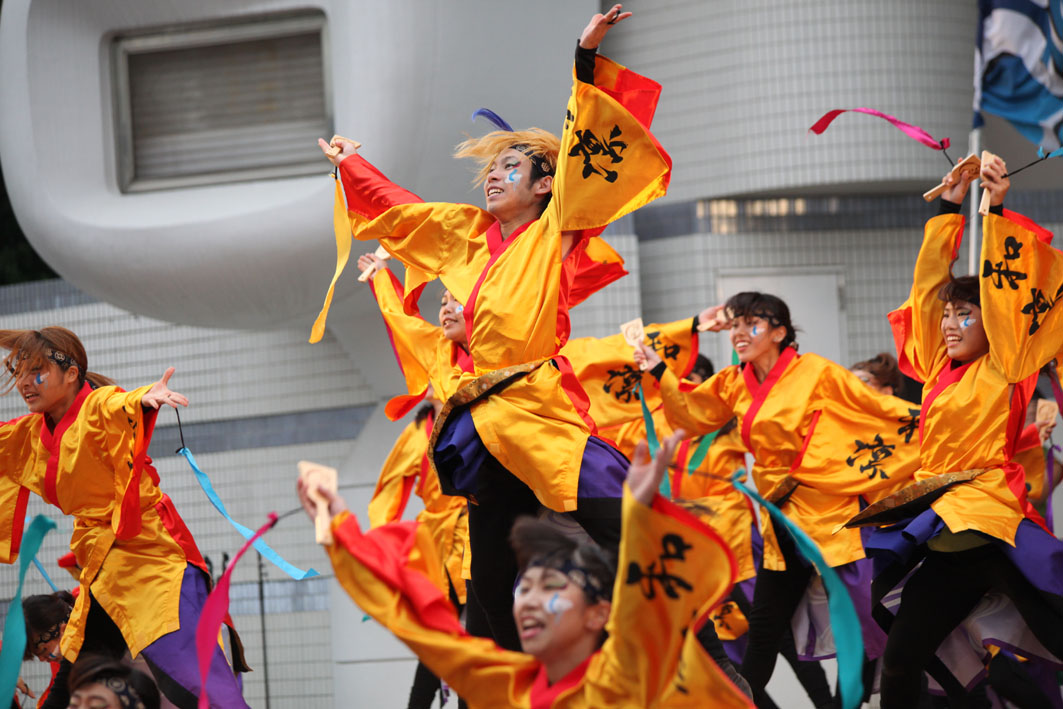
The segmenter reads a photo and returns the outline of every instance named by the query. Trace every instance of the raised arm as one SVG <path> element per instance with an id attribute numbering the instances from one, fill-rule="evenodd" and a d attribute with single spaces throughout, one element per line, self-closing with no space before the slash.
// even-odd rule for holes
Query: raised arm
<path id="1" fill-rule="evenodd" d="M 980 297 L 984 325 L 990 345 L 990 356 L 1011 383 L 1019 382 L 1032 375 L 1057 356 L 1060 350 L 1060 334 L 1063 330 L 1063 306 L 1058 304 L 1063 298 L 1063 253 L 1049 246 L 1051 235 L 1024 217 L 1011 213 L 995 214 L 992 209 L 983 222 L 982 267 L 980 274 Z M 998 158 L 982 169 L 983 183 L 990 192 L 992 206 L 1001 205 L 1009 186 L 1003 162 Z"/>
<path id="2" fill-rule="evenodd" d="M 416 422 L 412 422 L 404 428 L 383 465 L 368 507 L 368 523 L 372 529 L 401 519 L 410 496 L 416 486 L 418 478 L 422 471 L 422 464 L 426 451 L 428 439 L 422 425 Z"/>
<path id="3" fill-rule="evenodd" d="M 398 365 L 406 383 L 407 395 L 395 397 L 386 404 L 385 412 L 389 419 L 398 420 L 423 399 L 431 382 L 433 371 L 438 365 L 437 351 L 444 336 L 441 328 L 426 321 L 417 310 L 417 297 L 407 298 L 402 284 L 390 270 L 385 267 L 376 272 L 368 282 L 381 312 Z M 414 313 L 410 314 L 406 308 L 413 306 Z"/>
<path id="4" fill-rule="evenodd" d="M 958 252 L 964 229 L 964 219 L 959 210 L 973 176 L 964 172 L 958 180 L 950 175 L 943 179 L 949 185 L 941 200 L 941 213 L 926 223 L 923 243 L 917 258 L 910 295 L 903 305 L 888 314 L 897 351 L 899 368 L 910 377 L 925 382 L 940 368 L 947 357 L 940 325 L 945 305 L 938 297 L 938 292 L 951 278 L 951 266 Z"/>
<path id="5" fill-rule="evenodd" d="M 681 382 L 679 377 L 670 369 L 652 349 L 640 344 L 636 352 L 636 362 L 646 367 L 642 379 L 644 387 L 658 386 L 667 421 L 676 429 L 684 429 L 692 435 L 703 435 L 719 429 L 735 415 L 732 400 L 733 386 L 739 369 L 729 366 L 695 387 Z"/>
<path id="6" fill-rule="evenodd" d="M 567 109 L 551 200 L 544 217 L 555 220 L 559 228 L 571 237 L 571 233 L 597 230 L 664 194 L 670 178 L 671 159 L 648 130 L 661 86 L 593 52 L 612 25 L 631 16 L 615 6 L 605 13 L 594 16 L 582 33 L 578 49 L 573 88 Z"/>
<path id="7" fill-rule="evenodd" d="M 539 663 L 529 656 L 501 649 L 490 640 L 468 636 L 461 627 L 454 608 L 440 591 L 443 571 L 438 559 L 435 544 L 427 527 L 414 522 L 395 523 L 363 534 L 341 498 L 321 488 L 321 493 L 329 500 L 334 542 L 327 550 L 338 582 L 362 609 L 409 647 L 427 666 L 473 706 L 511 706 L 513 699 L 526 697 Z M 301 501 L 311 518 L 317 513 L 301 481 L 297 486 Z"/>

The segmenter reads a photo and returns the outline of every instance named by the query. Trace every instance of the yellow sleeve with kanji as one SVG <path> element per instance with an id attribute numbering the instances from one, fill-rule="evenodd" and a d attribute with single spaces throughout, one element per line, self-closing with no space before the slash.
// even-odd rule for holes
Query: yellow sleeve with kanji
<path id="1" fill-rule="evenodd" d="M 716 533 L 685 510 L 657 495 L 651 507 L 638 503 L 625 486 L 623 505 L 623 528 L 611 614 L 607 627 L 608 637 L 600 652 L 600 657 L 588 671 L 588 698 L 592 706 L 655 706 L 676 676 L 684 635 L 701 612 L 706 612 L 730 591 L 735 574 L 735 561 L 730 549 Z M 599 703 L 593 703 L 597 691 Z"/>
<path id="2" fill-rule="evenodd" d="M 666 193 L 670 177 L 671 159 L 640 120 L 610 94 L 616 81 L 655 83 L 600 55 L 596 58 L 595 85 L 574 79 L 573 89 L 568 103 L 551 200 L 546 212 L 562 231 L 592 229 L 603 227 Z"/>
<path id="3" fill-rule="evenodd" d="M 957 253 L 964 229 L 964 218 L 956 213 L 935 216 L 926 223 L 923 242 L 916 263 L 909 298 L 888 316 L 892 329 L 898 357 L 898 365 L 904 373 L 922 382 L 926 382 L 942 367 L 947 358 L 944 340 L 940 327 L 945 304 L 937 298 L 939 291 L 950 279 L 950 269 Z"/>
<path id="4" fill-rule="evenodd" d="M 401 518 L 418 475 L 422 472 L 422 461 L 425 455 L 428 441 L 423 428 L 423 423 L 412 422 L 404 428 L 383 465 L 372 497 L 368 506 L 368 523 L 372 529 Z"/>
<path id="5" fill-rule="evenodd" d="M 580 338 L 569 341 L 560 352 L 570 360 L 573 370 L 590 399 L 590 413 L 599 428 L 610 428 L 643 416 L 637 388 L 643 376 L 632 360 L 632 346 L 627 343 L 621 333 L 604 338 Z M 688 318 L 674 322 L 644 326 L 644 343 L 655 350 L 669 366 L 683 376 L 692 369 L 698 350 L 698 337 L 692 326 L 692 319 Z M 652 410 L 660 406 L 660 396 L 656 386 L 645 386 L 644 391 L 648 407 Z"/>
<path id="6" fill-rule="evenodd" d="M 919 408 L 900 398 L 876 393 L 849 371 L 829 361 L 821 371 L 813 407 L 820 412 L 807 440 L 799 465 L 789 473 L 803 484 L 836 495 L 860 495 L 871 501 L 904 487 L 919 468 L 920 442 L 918 432 Z"/>
<path id="7" fill-rule="evenodd" d="M 1063 306 L 1058 305 L 1063 298 L 1063 254 L 1038 238 L 1034 232 L 1003 216 L 990 214 L 985 217 L 983 229 L 980 293 L 983 321 L 990 346 L 990 357 L 1011 383 L 1021 382 L 1060 354 L 1060 334 L 1063 330 Z"/>

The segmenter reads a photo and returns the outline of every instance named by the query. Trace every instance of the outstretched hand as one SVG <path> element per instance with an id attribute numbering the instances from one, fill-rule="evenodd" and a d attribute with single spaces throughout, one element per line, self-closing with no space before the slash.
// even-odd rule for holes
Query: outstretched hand
<path id="1" fill-rule="evenodd" d="M 612 26 L 632 16 L 631 12 L 621 12 L 621 4 L 616 4 L 603 14 L 597 14 L 593 16 L 588 24 L 581 34 L 579 42 L 579 46 L 585 49 L 596 49 Z"/>
<path id="2" fill-rule="evenodd" d="M 678 444 L 686 436 L 685 431 L 679 429 L 663 441 L 656 457 L 651 460 L 649 456 L 649 449 L 646 440 L 640 441 L 636 446 L 628 472 L 627 483 L 633 497 L 642 504 L 649 506 L 652 502 Z"/>
<path id="3" fill-rule="evenodd" d="M 346 158 L 357 153 L 357 149 L 360 144 L 354 142 L 338 136 L 332 139 L 331 143 L 319 138 L 318 142 L 319 146 L 325 155 L 333 165 L 338 167 L 340 163 Z M 341 148 L 340 152 L 335 155 L 330 154 L 330 149 L 335 147 Z"/>
<path id="4" fill-rule="evenodd" d="M 175 371 L 175 367 L 170 367 L 165 372 L 161 379 L 154 383 L 151 387 L 143 396 L 141 400 L 142 405 L 155 409 L 160 408 L 164 403 L 177 409 L 178 405 L 187 407 L 189 403 L 187 397 L 169 389 L 168 383 Z"/>
<path id="5" fill-rule="evenodd" d="M 322 486 L 318 485 L 314 491 L 328 503 L 329 513 L 333 517 L 348 509 L 346 502 L 340 495 Z M 316 502 L 311 498 L 309 489 L 304 480 L 299 478 L 296 484 L 298 498 L 311 521 L 315 521 L 317 514 Z"/>

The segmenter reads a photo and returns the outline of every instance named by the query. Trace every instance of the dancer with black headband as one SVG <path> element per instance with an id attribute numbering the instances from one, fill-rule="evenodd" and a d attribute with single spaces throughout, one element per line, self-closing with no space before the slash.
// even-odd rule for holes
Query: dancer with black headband
<path id="1" fill-rule="evenodd" d="M 29 414 L 0 425 L 0 560 L 11 564 L 18 556 L 30 491 L 75 519 L 70 545 L 80 569 L 80 591 L 58 646 L 64 662 L 74 662 L 83 653 L 98 653 L 119 660 L 126 651 L 145 658 L 168 699 L 183 709 L 196 708 L 201 685 L 195 650 L 195 628 L 210 586 L 204 559 L 169 497 L 159 490 L 159 478 L 147 453 L 159 406 L 187 406 L 188 399 L 167 386 L 174 370 L 170 367 L 156 383 L 126 393 L 105 377 L 88 371 L 85 348 L 74 333 L 59 326 L 38 330 L 0 330 L 0 348 L 10 351 L 3 362 L 9 377 L 8 391 L 16 389 L 29 408 Z M 246 707 L 238 680 L 219 647 L 211 660 L 208 684 L 212 708 Z M 65 687 L 55 686 L 46 706 L 65 706 Z M 239 644 L 234 642 L 234 667 L 246 672 Z"/>
<path id="2" fill-rule="evenodd" d="M 914 473 L 918 444 L 913 439 L 915 424 L 905 402 L 873 393 L 847 369 L 813 354 L 797 355 L 795 330 L 786 303 L 774 296 L 753 291 L 737 294 L 716 309 L 722 314 L 709 329 L 728 330 L 740 364 L 726 368 L 695 387 L 681 382 L 649 348 L 638 347 L 634 359 L 646 368 L 645 386 L 659 386 L 667 419 L 674 426 L 700 435 L 715 431 L 737 416 L 739 436 L 756 461 L 752 473 L 758 489 L 817 544 L 827 564 L 834 567 L 849 591 L 860 618 L 866 653 L 875 658 L 881 650 L 884 635 L 870 616 L 870 574 L 859 530 L 834 530 L 861 509 L 861 498 L 872 500 L 899 487 Z M 813 566 L 799 554 L 788 532 L 764 514 L 761 525 L 765 548 L 749 617 L 748 639 L 741 672 L 752 688 L 757 705 L 768 705 L 765 688 L 772 674 L 782 640 L 813 576 Z M 799 655 L 821 657 L 828 653 L 818 647 L 820 639 L 832 637 L 825 626 L 809 637 L 796 638 Z"/>
<path id="3" fill-rule="evenodd" d="M 865 510 L 851 523 L 885 525 L 873 533 L 867 545 L 876 562 L 875 592 L 892 610 L 881 617 L 889 630 L 882 672 L 882 707 L 889 709 L 913 707 L 919 694 L 923 670 L 928 670 L 951 696 L 962 702 L 968 686 L 981 671 L 984 652 L 967 642 L 951 643 L 953 632 L 1011 649 L 1027 658 L 1059 663 L 1063 653 L 1063 544 L 1049 532 L 1027 499 L 1023 471 L 1013 458 L 1039 369 L 1059 354 L 1063 312 L 1057 302 L 1063 290 L 1063 255 L 1048 244 L 1051 235 L 1026 218 L 1003 209 L 1002 203 L 1010 185 L 1002 160 L 993 158 L 981 164 L 980 175 L 992 205 L 983 223 L 981 275 L 954 277 L 950 272 L 963 235 L 964 219 L 958 211 L 974 176 L 947 176 L 941 214 L 928 221 L 908 300 L 890 315 L 902 371 L 925 384 L 920 425 L 920 467 L 910 488 Z M 963 660 L 975 668 L 972 675 L 963 674 Z M 903 581 L 898 606 L 895 587 Z"/>
<path id="4" fill-rule="evenodd" d="M 626 458 L 597 436 L 585 394 L 567 359 L 558 353 L 569 334 L 568 308 L 623 272 L 615 253 L 596 236 L 607 224 L 665 193 L 671 161 L 647 130 L 660 87 L 595 53 L 612 24 L 630 17 L 617 6 L 592 18 L 579 39 L 573 90 L 561 139 L 541 130 L 497 131 L 461 144 L 455 156 L 478 161 L 487 210 L 460 204 L 420 203 L 388 181 L 355 152 L 355 144 L 335 139 L 340 154 L 330 157 L 340 170 L 355 239 L 376 240 L 406 267 L 405 295 L 415 299 L 425 282 L 438 277 L 464 308 L 463 314 L 474 371 L 463 375 L 460 388 L 445 404 L 435 428 L 429 454 L 445 492 L 474 499 L 469 515 L 473 592 L 486 611 L 496 639 L 506 648 L 520 646 L 510 611 L 516 566 L 505 539 L 516 516 L 536 513 L 540 505 L 572 514 L 596 541 L 614 549 L 619 539 L 620 503 Z"/>

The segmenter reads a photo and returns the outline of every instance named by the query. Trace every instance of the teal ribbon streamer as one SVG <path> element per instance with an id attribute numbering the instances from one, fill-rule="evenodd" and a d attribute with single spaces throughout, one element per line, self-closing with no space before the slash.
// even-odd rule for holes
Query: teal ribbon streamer
<path id="1" fill-rule="evenodd" d="M 639 398 L 641 407 L 649 452 L 651 458 L 655 458 L 660 446 L 651 413 L 646 403 L 643 388 L 640 382 L 636 389 L 636 394 Z M 662 478 L 660 486 L 660 494 L 667 499 L 671 499 L 669 474 L 666 473 Z"/>
<path id="2" fill-rule="evenodd" d="M 190 450 L 183 446 L 178 452 L 185 457 L 195 474 L 196 480 L 211 503 L 215 508 L 237 531 L 245 540 L 249 540 L 255 535 L 255 531 L 235 521 L 228 512 L 208 477 L 197 464 Z M 319 572 L 311 568 L 305 571 L 300 569 L 284 559 L 266 543 L 263 539 L 259 538 L 253 543 L 253 547 L 267 560 L 276 566 L 293 579 L 300 580 L 317 576 Z"/>
<path id="3" fill-rule="evenodd" d="M 1046 154 L 1043 147 L 1039 146 L 1038 153 L 1038 157 L 1041 159 L 1046 159 L 1058 157 L 1063 156 L 1063 147 L 1055 150 L 1050 153 Z"/>
<path id="4" fill-rule="evenodd" d="M 692 472 L 698 469 L 706 456 L 711 445 L 717 436 L 718 431 L 713 431 L 703 437 L 687 462 L 686 468 Z"/>
<path id="5" fill-rule="evenodd" d="M 54 521 L 42 515 L 37 515 L 23 535 L 19 560 L 19 571 L 17 588 L 10 602 L 4 625 L 0 655 L 0 697 L 13 697 L 27 642 L 22 602 L 23 587 L 27 571 L 39 550 L 45 535 L 57 526 Z"/>
<path id="6" fill-rule="evenodd" d="M 744 471 L 740 469 L 732 476 L 732 484 L 753 501 L 767 509 L 772 518 L 789 532 L 801 554 L 812 563 L 820 574 L 827 591 L 829 611 L 836 649 L 839 677 L 839 684 L 843 709 L 855 709 L 861 705 L 863 694 L 862 671 L 864 649 L 860 622 L 847 589 L 837 574 L 827 563 L 815 543 L 777 508 L 739 480 Z"/>

